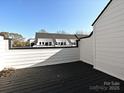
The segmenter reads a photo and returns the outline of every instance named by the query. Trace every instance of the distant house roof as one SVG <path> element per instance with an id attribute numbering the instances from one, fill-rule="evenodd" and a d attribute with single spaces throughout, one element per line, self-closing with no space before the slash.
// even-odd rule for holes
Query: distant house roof
<path id="1" fill-rule="evenodd" d="M 93 22 L 92 26 L 95 24 L 100 17 L 108 7 L 113 0 L 110 0 L 108 4 L 106 6 L 98 16 L 94 22 Z"/>
<path id="2" fill-rule="evenodd" d="M 79 34 L 75 36 L 75 35 L 72 34 L 42 33 L 41 32 L 38 32 L 36 33 L 35 38 L 37 43 L 38 38 L 52 38 L 52 39 L 77 39 L 81 37 L 85 37 L 86 35 L 81 35 Z M 76 36 L 78 36 L 76 37 Z M 79 37 L 77 38 L 77 37 Z"/>
<path id="3" fill-rule="evenodd" d="M 4 35 L 0 33 L 0 36 L 6 37 Z"/>

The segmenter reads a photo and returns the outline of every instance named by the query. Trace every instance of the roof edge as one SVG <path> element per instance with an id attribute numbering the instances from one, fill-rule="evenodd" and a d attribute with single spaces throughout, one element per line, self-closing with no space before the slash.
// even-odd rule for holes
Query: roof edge
<path id="1" fill-rule="evenodd" d="M 95 24 L 100 17 L 108 7 L 113 0 L 110 0 L 103 10 L 102 11 L 98 16 L 94 22 L 93 21 L 92 26 Z"/>
<path id="2" fill-rule="evenodd" d="M 77 38 L 79 37 L 75 34 L 75 36 L 77 39 L 78 40 L 81 38 Z"/>
<path id="3" fill-rule="evenodd" d="M 62 35 L 69 35 L 74 36 L 75 34 L 63 33 L 49 33 L 48 31 L 48 33 L 36 32 L 36 34 L 49 34 Z"/>
<path id="4" fill-rule="evenodd" d="M 79 38 L 79 40 L 81 39 L 90 38 L 93 34 L 93 30 L 88 36 Z"/>

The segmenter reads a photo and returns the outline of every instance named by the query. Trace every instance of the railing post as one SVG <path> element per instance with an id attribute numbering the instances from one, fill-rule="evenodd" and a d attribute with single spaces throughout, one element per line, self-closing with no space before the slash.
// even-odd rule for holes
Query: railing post
<path id="1" fill-rule="evenodd" d="M 6 53 L 8 49 L 8 40 L 4 40 L 4 36 L 0 36 L 0 71 L 4 69 L 6 67 L 5 56 Z"/>
<path id="2" fill-rule="evenodd" d="M 4 42 L 4 37 L 2 36 L 0 36 L 0 72 L 4 67 L 4 45 L 3 40 Z"/>
<path id="3" fill-rule="evenodd" d="M 12 48 L 12 39 L 8 39 L 8 49 Z"/>

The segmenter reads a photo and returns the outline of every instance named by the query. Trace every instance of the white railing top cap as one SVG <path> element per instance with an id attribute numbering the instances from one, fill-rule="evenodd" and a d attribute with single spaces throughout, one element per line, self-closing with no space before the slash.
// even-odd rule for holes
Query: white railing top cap
<path id="1" fill-rule="evenodd" d="M 0 40 L 4 40 L 4 36 L 0 36 Z"/>

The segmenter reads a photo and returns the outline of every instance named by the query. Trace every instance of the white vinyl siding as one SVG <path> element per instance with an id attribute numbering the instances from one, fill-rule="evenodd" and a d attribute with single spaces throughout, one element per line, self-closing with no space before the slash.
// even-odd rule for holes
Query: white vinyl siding
<path id="1" fill-rule="evenodd" d="M 111 3 L 101 16 L 94 25 L 94 40 L 95 44 L 94 48 L 95 52 L 94 56 L 95 58 L 94 62 L 95 68 L 107 73 L 124 80 L 124 0 L 113 0 Z"/>
<path id="2" fill-rule="evenodd" d="M 78 48 L 58 48 L 56 49 L 24 49 L 14 50 L 10 50 L 6 51 L 4 61 L 5 62 L 7 66 L 17 68 L 17 69 L 20 68 L 33 67 L 46 65 L 57 64 L 64 63 L 73 62 L 79 60 L 79 52 Z"/>
<path id="3" fill-rule="evenodd" d="M 1 35 L 0 37 L 0 70 L 1 70 L 6 67 L 12 67 L 17 69 L 24 68 L 34 67 L 48 65 L 57 64 L 73 62 L 81 60 L 80 59 L 79 53 L 79 49 L 78 47 L 76 48 L 50 48 L 44 49 L 46 48 L 38 49 L 8 49 L 9 47 L 8 48 L 9 43 L 8 45 L 8 40 L 4 40 L 4 39 Z"/>
<path id="4" fill-rule="evenodd" d="M 93 65 L 93 37 L 92 36 L 88 38 L 81 39 L 79 45 L 80 43 L 80 60 L 89 64 Z"/>

